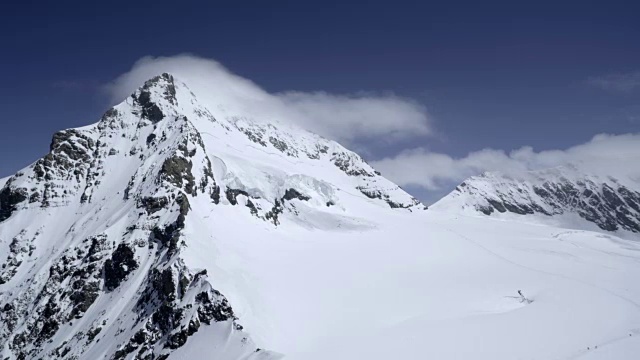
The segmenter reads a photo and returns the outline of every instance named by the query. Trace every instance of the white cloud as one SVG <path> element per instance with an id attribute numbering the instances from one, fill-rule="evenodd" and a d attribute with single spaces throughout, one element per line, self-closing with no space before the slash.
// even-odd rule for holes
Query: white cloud
<path id="1" fill-rule="evenodd" d="M 216 61 L 189 55 L 180 55 L 169 57 L 145 57 L 136 62 L 130 71 L 120 76 L 104 87 L 114 103 L 120 102 L 147 80 L 163 72 L 170 73 L 187 84 L 200 100 L 217 109 L 223 108 L 229 114 L 250 116 L 258 120 L 292 123 L 329 138 L 350 144 L 358 140 L 382 138 L 393 140 L 397 140 L 430 134 L 431 130 L 425 107 L 413 101 L 392 95 L 339 95 L 322 92 L 305 92 L 291 91 L 280 93 L 268 93 L 253 82 L 232 73 Z"/>
<path id="2" fill-rule="evenodd" d="M 596 86 L 608 91 L 625 92 L 630 92 L 636 89 L 640 89 L 640 71 L 634 71 L 636 72 L 622 73 L 610 74 L 602 76 L 592 77 L 587 80 L 589 84 Z"/>
<path id="3" fill-rule="evenodd" d="M 531 170 L 536 170 L 565 165 L 573 165 L 591 173 L 608 175 L 640 181 L 640 133 L 635 134 L 613 135 L 603 134 L 597 135 L 589 142 L 562 150 L 551 150 L 536 152 L 530 147 L 523 147 L 508 153 L 502 150 L 486 149 L 470 153 L 462 158 L 454 158 L 448 155 L 431 152 L 423 148 L 406 150 L 395 156 L 383 159 L 372 163 L 373 166 L 382 171 L 385 176 L 403 186 L 415 186 L 430 190 L 440 190 L 444 187 L 455 186 L 470 176 L 477 175 L 486 171 L 498 171 L 509 173 Z"/>

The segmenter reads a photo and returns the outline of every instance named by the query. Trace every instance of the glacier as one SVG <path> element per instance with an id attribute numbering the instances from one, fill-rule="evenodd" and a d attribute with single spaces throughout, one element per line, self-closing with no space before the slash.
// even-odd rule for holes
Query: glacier
<path id="1" fill-rule="evenodd" d="M 637 224 L 637 184 L 563 170 L 562 175 L 536 174 L 522 180 L 493 175 L 472 179 L 429 209 L 374 169 L 360 156 L 337 143 L 278 120 L 231 113 L 181 81 L 179 76 L 164 73 L 147 81 L 128 98 L 107 111 L 96 124 L 55 133 L 48 154 L 9 178 L 0 180 L 0 354 L 3 359 L 343 359 L 633 359 L 640 351 L 640 239 L 632 224 Z M 561 195 L 544 199 L 533 187 L 547 184 L 583 184 L 570 201 L 560 201 Z M 620 213 L 629 221 L 590 222 L 588 208 L 596 208 L 596 220 Z M 605 185 L 619 195 L 622 185 L 631 196 L 607 203 Z M 597 193 L 601 203 L 588 203 Z M 531 301 L 522 302 L 518 290 Z"/>

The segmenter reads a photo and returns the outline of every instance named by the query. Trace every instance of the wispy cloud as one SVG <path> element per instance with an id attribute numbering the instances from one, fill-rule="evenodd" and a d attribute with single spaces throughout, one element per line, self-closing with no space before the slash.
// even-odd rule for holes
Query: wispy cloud
<path id="1" fill-rule="evenodd" d="M 523 171 L 536 170 L 566 165 L 571 165 L 581 168 L 590 173 L 608 175 L 640 181 L 640 139 L 640 133 L 635 134 L 613 135 L 603 134 L 597 135 L 587 143 L 560 150 L 535 151 L 530 147 L 525 147 L 509 152 L 501 150 L 488 149 L 472 152 L 462 158 L 455 158 L 445 154 L 431 152 L 423 148 L 406 150 L 395 156 L 386 158 L 372 163 L 373 166 L 382 171 L 385 176 L 403 186 L 413 186 L 435 191 L 454 186 L 471 176 L 487 171 L 500 171 L 506 173 L 518 173 Z"/>
<path id="2" fill-rule="evenodd" d="M 321 91 L 315 92 L 290 91 L 278 93 L 270 93 L 249 80 L 232 73 L 215 60 L 189 55 L 180 55 L 169 57 L 145 57 L 136 62 L 130 71 L 122 75 L 104 87 L 114 103 L 120 102 L 146 80 L 163 72 L 172 73 L 176 78 L 185 82 L 196 95 L 211 108 L 224 108 L 227 114 L 250 116 L 258 120 L 270 121 L 274 120 L 288 122 L 324 136 L 351 145 L 365 140 L 373 143 L 377 140 L 397 141 L 411 137 L 428 135 L 432 131 L 426 108 L 417 102 L 391 94 L 333 94 Z"/>
<path id="3" fill-rule="evenodd" d="M 590 77 L 587 81 L 588 84 L 595 86 L 608 91 L 621 92 L 627 93 L 635 90 L 640 89 L 640 71 L 634 71 L 635 72 L 609 74 L 601 76 Z"/>

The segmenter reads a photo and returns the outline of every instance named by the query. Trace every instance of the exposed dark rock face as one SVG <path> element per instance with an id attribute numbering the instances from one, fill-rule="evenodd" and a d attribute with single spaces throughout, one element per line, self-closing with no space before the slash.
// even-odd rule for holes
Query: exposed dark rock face
<path id="1" fill-rule="evenodd" d="M 280 223 L 278 216 L 283 213 L 284 209 L 283 205 L 280 200 L 276 199 L 274 205 L 270 211 L 266 213 L 265 218 L 268 220 L 272 221 L 275 226 L 279 225 Z"/>
<path id="2" fill-rule="evenodd" d="M 218 204 L 220 201 L 220 196 L 221 190 L 219 186 L 215 185 L 212 188 L 211 194 L 211 198 L 215 204 Z"/>
<path id="3" fill-rule="evenodd" d="M 153 133 L 149 134 L 146 140 L 146 144 L 149 146 L 150 145 L 155 141 L 156 137 L 157 136 Z"/>
<path id="4" fill-rule="evenodd" d="M 79 200 L 83 203 L 91 202 L 91 197 L 94 187 L 100 183 L 100 178 L 103 174 L 102 167 L 103 161 L 101 149 L 105 144 L 95 140 L 86 133 L 75 129 L 71 129 L 58 132 L 53 136 L 49 154 L 35 162 L 32 167 L 33 173 L 27 177 L 31 183 L 29 193 L 29 203 L 40 203 L 43 208 L 66 203 L 77 194 L 81 193 Z M 59 181 L 70 183 L 65 189 L 60 189 Z"/>
<path id="5" fill-rule="evenodd" d="M 291 200 L 296 199 L 304 201 L 306 201 L 310 200 L 310 197 L 302 194 L 296 190 L 292 188 L 288 189 L 287 189 L 283 197 L 283 200 Z"/>
<path id="6" fill-rule="evenodd" d="M 188 343 L 190 337 L 205 326 L 225 321 L 236 329 L 230 334 L 238 346 L 247 346 L 246 339 L 236 332 L 242 330 L 226 298 L 213 288 L 204 271 L 195 271 L 184 265 L 180 251 L 188 244 L 184 231 L 192 200 L 220 203 L 221 189 L 215 180 L 212 167 L 199 132 L 177 106 L 176 87 L 172 76 L 163 74 L 147 82 L 126 101 L 108 110 L 96 125 L 57 132 L 52 139 L 49 153 L 24 171 L 15 175 L 0 188 L 0 217 L 3 233 L 14 237 L 2 249 L 8 249 L 0 260 L 0 346 L 4 355 L 11 359 L 82 359 L 90 357 L 147 360 L 166 359 L 172 351 Z M 249 125 L 245 131 L 269 148 L 269 139 L 261 127 Z M 17 211 L 34 217 L 34 222 L 22 232 L 11 226 L 23 222 Z M 263 203 L 248 198 L 246 205 L 256 217 Z M 215 122 L 208 110 L 202 108 L 195 111 Z M 274 143 L 285 149 L 288 140 Z M 227 131 L 236 131 L 227 125 L 220 123 Z M 50 216 L 53 220 L 39 221 Z"/>
<path id="7" fill-rule="evenodd" d="M 267 147 L 267 143 L 263 139 L 265 135 L 265 129 L 261 127 L 257 126 L 252 126 L 246 127 L 240 126 L 236 123 L 235 125 L 237 129 L 244 133 L 247 137 L 251 141 L 264 147 Z"/>
<path id="8" fill-rule="evenodd" d="M 325 145 L 316 144 L 315 149 L 306 151 L 306 154 L 309 159 L 317 160 L 320 159 L 323 154 L 327 154 L 329 149 L 329 147 Z"/>
<path id="9" fill-rule="evenodd" d="M 257 196 L 250 195 L 246 190 L 227 188 L 225 194 L 227 199 L 231 205 L 238 205 L 237 197 L 241 195 L 246 197 L 246 207 L 249 208 L 251 214 L 260 219 L 268 221 L 272 223 L 276 226 L 280 225 L 280 221 L 279 216 L 284 213 L 285 208 L 295 214 L 298 213 L 294 204 L 289 204 L 287 203 L 295 199 L 302 201 L 309 201 L 311 197 L 303 194 L 297 190 L 292 188 L 288 188 L 282 197 L 274 199 L 270 206 L 264 209 L 269 211 L 263 212 L 263 207 L 253 202 L 256 200 L 264 200 Z M 330 201 L 327 205 L 327 206 L 336 205 Z M 261 205 L 264 206 L 264 201 Z"/>
<path id="10" fill-rule="evenodd" d="M 171 351 L 187 344 L 188 338 L 199 330 L 202 325 L 222 321 L 233 321 L 237 329 L 242 329 L 240 325 L 235 324 L 236 318 L 226 299 L 220 293 L 213 289 L 206 279 L 206 270 L 194 274 L 182 262 L 178 256 L 181 246 L 181 232 L 184 228 L 186 217 L 189 211 L 189 202 L 187 196 L 180 192 L 171 196 L 175 198 L 174 203 L 178 208 L 178 213 L 174 222 L 162 227 L 157 225 L 150 234 L 150 241 L 157 243 L 157 257 L 146 276 L 146 280 L 142 286 L 142 293 L 137 302 L 135 309 L 139 320 L 135 326 L 136 332 L 127 342 L 121 345 L 113 355 L 111 359 L 124 359 L 134 353 L 136 359 L 157 359 L 166 358 Z M 129 251 L 120 251 L 126 255 L 119 258 L 130 259 Z"/>
<path id="11" fill-rule="evenodd" d="M 28 193 L 27 189 L 21 188 L 13 189 L 9 180 L 5 185 L 0 192 L 0 222 L 4 221 L 10 217 L 17 208 L 18 204 L 19 204 L 27 199 Z"/>
<path id="12" fill-rule="evenodd" d="M 270 135 L 269 140 L 269 141 L 276 149 L 285 154 L 292 157 L 298 157 L 298 150 L 292 147 L 291 147 L 284 141 Z"/>
<path id="13" fill-rule="evenodd" d="M 183 228 L 186 216 L 188 213 L 190 209 L 190 205 L 187 197 L 182 194 L 178 194 L 176 197 L 175 201 L 176 203 L 179 207 L 179 212 L 178 217 L 176 221 L 176 223 L 179 228 Z"/>
<path id="14" fill-rule="evenodd" d="M 335 166 L 350 176 L 359 176 L 372 177 L 375 175 L 371 172 L 366 170 L 358 165 L 367 163 L 359 156 L 355 154 L 349 154 L 344 152 L 342 153 L 333 153 L 332 160 Z"/>
<path id="15" fill-rule="evenodd" d="M 258 210 L 255 204 L 249 199 L 248 198 L 246 205 L 250 210 L 251 214 L 258 217 Z"/>
<path id="16" fill-rule="evenodd" d="M 165 160 L 162 166 L 160 174 L 161 177 L 179 188 L 184 188 L 187 193 L 191 194 L 194 192 L 195 180 L 192 172 L 192 164 L 190 160 L 176 155 Z"/>
<path id="17" fill-rule="evenodd" d="M 50 153 L 38 161 L 34 165 L 34 170 L 36 175 L 39 180 L 51 180 L 55 178 L 68 179 L 75 177 L 78 182 L 90 164 L 93 153 L 96 148 L 95 141 L 77 130 L 71 129 L 61 131 L 54 134 L 50 147 Z"/>
<path id="18" fill-rule="evenodd" d="M 131 272 L 137 269 L 138 265 L 134 257 L 135 254 L 132 248 L 122 242 L 114 252 L 111 258 L 105 262 L 104 269 L 104 274 L 105 278 L 104 283 L 106 289 L 110 291 L 118 287 L 126 278 Z"/>
<path id="19" fill-rule="evenodd" d="M 102 131 L 109 130 L 115 130 L 123 127 L 123 123 L 120 118 L 120 114 L 116 108 L 111 108 L 105 112 L 101 118 L 98 124 L 98 129 Z"/>
<path id="20" fill-rule="evenodd" d="M 135 184 L 135 175 L 133 175 L 128 183 L 126 189 L 125 187 L 123 199 L 126 200 L 127 200 L 130 198 L 130 194 L 132 189 Z"/>
<path id="21" fill-rule="evenodd" d="M 138 93 L 133 95 L 134 101 L 141 109 L 141 116 L 153 123 L 157 123 L 163 119 L 165 115 L 160 108 L 151 98 L 151 89 L 155 87 L 162 82 L 163 94 L 164 99 L 173 104 L 177 103 L 175 86 L 173 77 L 170 75 L 165 73 L 147 81 L 139 91 Z"/>
<path id="22" fill-rule="evenodd" d="M 162 245 L 167 247 L 170 255 L 174 254 L 178 249 L 180 238 L 180 233 L 181 227 L 177 222 L 166 226 L 162 228 L 160 227 L 155 227 L 152 231 L 153 239 L 159 241 Z"/>
<path id="23" fill-rule="evenodd" d="M 206 158 L 206 165 L 203 170 L 204 175 L 201 180 L 200 187 L 201 191 L 205 192 L 208 187 L 209 189 L 209 195 L 215 204 L 219 204 L 220 198 L 221 188 L 217 185 L 213 172 L 211 162 L 208 156 Z"/>
<path id="24" fill-rule="evenodd" d="M 491 181 L 484 177 L 479 177 L 463 183 L 457 187 L 456 192 L 463 194 L 471 194 L 473 198 L 479 200 L 474 205 L 477 210 L 487 215 L 497 212 L 504 213 L 508 212 L 522 215 L 533 214 L 543 214 L 549 216 L 567 213 L 575 213 L 584 219 L 594 223 L 603 230 L 614 231 L 621 229 L 634 232 L 640 232 L 640 192 L 630 189 L 614 180 L 599 183 L 591 180 L 577 181 L 572 181 L 562 177 L 553 181 L 543 181 L 537 185 L 530 185 L 514 182 L 506 187 L 493 187 L 490 193 L 478 190 L 474 184 L 478 181 L 486 182 Z"/>
<path id="25" fill-rule="evenodd" d="M 414 198 L 412 198 L 412 200 L 411 204 L 406 204 L 394 201 L 389 198 L 385 198 L 385 201 L 391 208 L 396 209 L 406 209 L 410 208 L 414 206 L 420 205 L 420 201 Z M 425 206 L 423 206 L 423 209 L 425 210 L 428 208 Z"/>
<path id="26" fill-rule="evenodd" d="M 234 206 L 238 204 L 237 197 L 240 195 L 247 197 L 246 203 L 246 207 L 249 208 L 251 214 L 259 218 L 261 218 L 258 213 L 258 208 L 254 202 L 250 200 L 259 198 L 249 195 L 246 191 L 239 189 L 235 189 L 227 188 L 225 192 L 226 197 L 230 204 Z"/>
<path id="27" fill-rule="evenodd" d="M 165 196 L 160 197 L 144 197 L 138 200 L 138 207 L 146 209 L 147 214 L 152 214 L 157 212 L 167 207 L 169 203 L 169 199 Z"/>
<path id="28" fill-rule="evenodd" d="M 196 302 L 202 305 L 198 310 L 198 314 L 201 321 L 209 325 L 212 321 L 219 322 L 226 321 L 232 319 L 236 319 L 232 309 L 225 298 L 216 290 L 212 289 L 211 291 L 205 291 L 201 292 L 196 295 Z M 242 329 L 239 325 L 235 327 Z"/>
<path id="29" fill-rule="evenodd" d="M 0 312 L 0 321 L 3 325 L 0 329 L 0 343 L 7 341 L 13 333 L 22 327 L 22 330 L 13 335 L 11 342 L 13 352 L 18 359 L 34 358 L 40 347 L 57 333 L 61 325 L 82 317 L 90 308 L 100 294 L 100 288 L 102 265 L 110 249 L 105 235 L 85 239 L 79 246 L 66 250 L 63 254 L 49 269 L 48 278 L 42 287 L 34 289 L 34 293 L 28 293 L 23 297 L 18 297 L 10 303 L 5 304 Z M 52 355 L 58 356 L 65 352 L 63 344 Z M 35 300 L 29 297 L 35 295 Z"/>
<path id="30" fill-rule="evenodd" d="M 307 201 L 311 199 L 309 196 L 307 196 L 292 188 L 287 189 L 282 197 L 275 199 L 271 208 L 261 216 L 258 211 L 259 209 L 251 199 L 260 199 L 257 197 L 252 196 L 244 190 L 227 188 L 225 193 L 228 200 L 231 205 L 238 205 L 237 197 L 241 195 L 247 197 L 246 205 L 250 210 L 251 214 L 257 217 L 271 222 L 276 226 L 280 224 L 279 216 L 285 211 L 285 202 L 297 199 L 303 201 Z M 291 206 L 291 210 L 295 212 L 295 208 Z"/>
<path id="31" fill-rule="evenodd" d="M 72 285 L 74 292 L 69 296 L 73 304 L 73 309 L 70 315 L 76 318 L 81 318 L 82 314 L 84 314 L 99 296 L 99 281 L 92 281 L 88 282 L 83 279 L 77 279 Z"/>
<path id="32" fill-rule="evenodd" d="M 156 240 L 160 242 L 161 245 L 167 248 L 170 254 L 174 254 L 178 249 L 180 237 L 180 231 L 184 229 L 185 221 L 187 215 L 190 209 L 188 198 L 182 194 L 178 194 L 176 197 L 175 202 L 178 206 L 179 210 L 178 216 L 174 222 L 163 227 L 155 226 L 152 231 L 152 240 Z"/>
<path id="33" fill-rule="evenodd" d="M 398 208 L 406 209 L 420 204 L 420 202 L 416 199 L 412 197 L 412 204 L 405 204 L 393 201 L 388 194 L 385 193 L 380 190 L 374 189 L 376 190 L 366 188 L 361 186 L 357 187 L 357 189 L 366 196 L 371 199 L 377 199 L 384 200 L 390 207 L 395 209 Z"/>
<path id="34" fill-rule="evenodd" d="M 130 354 L 135 352 L 138 359 L 152 358 L 164 349 L 170 350 L 179 348 L 185 345 L 189 337 L 198 331 L 202 324 L 210 325 L 214 322 L 232 321 L 238 330 L 242 329 L 241 325 L 235 324 L 236 318 L 225 297 L 210 286 L 206 280 L 206 271 L 199 272 L 194 274 L 178 260 L 163 265 L 165 269 L 159 270 L 160 265 L 150 270 L 145 283 L 143 292 L 136 306 L 136 312 L 142 321 L 133 337 L 114 354 L 113 359 L 124 359 Z M 186 301 L 187 298 L 195 298 L 194 302 Z M 159 358 L 169 353 L 164 351 Z"/>
<path id="35" fill-rule="evenodd" d="M 284 142 L 280 140 L 273 137 L 270 137 L 269 140 L 274 147 L 282 152 L 286 152 L 288 149 L 288 145 Z"/>
<path id="36" fill-rule="evenodd" d="M 6 283 L 12 279 L 24 261 L 33 255 L 33 252 L 36 248 L 33 243 L 38 234 L 33 237 L 28 237 L 24 229 L 19 235 L 13 238 L 9 246 L 9 253 L 5 261 L 0 268 L 0 284 Z"/>
<path id="37" fill-rule="evenodd" d="M 165 117 L 162 111 L 155 103 L 150 100 L 150 92 L 142 90 L 136 100 L 142 109 L 142 117 L 147 119 L 154 123 L 161 121 Z"/>
<path id="38" fill-rule="evenodd" d="M 227 188 L 225 192 L 226 197 L 229 202 L 233 205 L 237 205 L 237 196 L 239 195 L 243 195 L 249 198 L 250 198 L 250 196 L 246 191 L 239 189 L 235 189 Z"/>
<path id="39" fill-rule="evenodd" d="M 248 130 L 246 132 L 245 130 L 245 135 L 252 141 L 261 145 L 264 147 L 268 146 L 267 145 L 266 143 L 262 138 L 261 134 L 258 134 Z"/>
<path id="40" fill-rule="evenodd" d="M 382 199 L 382 194 L 380 191 L 367 189 L 363 187 L 359 187 L 358 190 L 369 198 L 372 199 Z"/>

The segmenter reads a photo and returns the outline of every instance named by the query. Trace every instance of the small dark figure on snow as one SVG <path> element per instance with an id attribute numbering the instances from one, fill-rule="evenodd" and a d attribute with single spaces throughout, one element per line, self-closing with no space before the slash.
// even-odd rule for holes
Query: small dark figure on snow
<path id="1" fill-rule="evenodd" d="M 522 303 L 526 303 L 528 304 L 532 302 L 533 301 L 529 299 L 524 296 L 521 290 L 518 290 L 518 293 L 520 297 L 520 302 Z"/>

